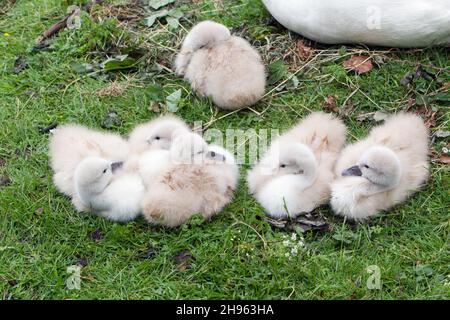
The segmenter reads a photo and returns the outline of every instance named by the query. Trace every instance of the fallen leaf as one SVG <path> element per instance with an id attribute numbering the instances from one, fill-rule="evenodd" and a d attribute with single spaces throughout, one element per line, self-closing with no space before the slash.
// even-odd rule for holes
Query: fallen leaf
<path id="1" fill-rule="evenodd" d="M 431 107 L 424 105 L 413 111 L 420 116 L 421 116 L 424 121 L 425 125 L 429 128 L 431 128 L 435 126 L 436 122 L 436 113 Z"/>
<path id="2" fill-rule="evenodd" d="M 343 107 L 339 108 L 339 113 L 341 116 L 348 117 L 353 113 L 354 109 L 354 104 L 349 100 Z"/>
<path id="3" fill-rule="evenodd" d="M 421 65 L 419 64 L 416 68 L 415 70 L 409 72 L 404 76 L 401 78 L 400 83 L 402 85 L 406 85 L 410 83 L 415 78 L 419 78 L 421 77 L 434 79 L 435 75 L 428 71 Z"/>
<path id="4" fill-rule="evenodd" d="M 298 88 L 299 82 L 298 77 L 294 75 L 291 79 L 293 86 L 295 89 Z"/>
<path id="5" fill-rule="evenodd" d="M 366 121 L 370 119 L 373 119 L 373 113 L 362 113 L 357 115 L 356 114 L 356 119 L 358 122 L 362 122 Z"/>
<path id="6" fill-rule="evenodd" d="M 109 129 L 120 124 L 120 120 L 119 116 L 115 110 L 110 107 L 109 107 L 107 111 L 107 113 L 102 120 L 100 126 L 105 129 Z"/>
<path id="7" fill-rule="evenodd" d="M 41 216 L 43 214 L 44 210 L 43 208 L 39 208 L 37 209 L 36 209 L 34 213 L 36 214 L 34 215 Z"/>
<path id="8" fill-rule="evenodd" d="M 171 3 L 175 2 L 175 0 L 150 0 L 149 2 L 148 0 L 148 5 L 154 9 L 156 10 Z"/>
<path id="9" fill-rule="evenodd" d="M 390 115 L 382 111 L 376 111 L 373 115 L 373 119 L 377 122 L 383 121 L 387 119 L 389 116 Z"/>
<path id="10" fill-rule="evenodd" d="M 148 110 L 152 112 L 159 113 L 161 110 L 161 105 L 160 103 L 155 101 L 151 101 L 149 105 Z"/>
<path id="11" fill-rule="evenodd" d="M 439 138 L 445 138 L 450 137 L 450 131 L 439 130 L 435 132 L 435 136 Z M 1 163 L 0 165 L 1 167 Z"/>
<path id="12" fill-rule="evenodd" d="M 0 186 L 7 186 L 11 185 L 12 181 L 10 179 L 7 175 L 0 175 Z"/>
<path id="13" fill-rule="evenodd" d="M 88 259 L 84 258 L 80 256 L 76 257 L 78 258 L 77 262 L 74 264 L 81 267 L 86 267 L 89 263 Z"/>
<path id="14" fill-rule="evenodd" d="M 373 65 L 370 57 L 366 56 L 353 56 L 353 57 L 345 61 L 344 61 L 343 65 L 347 70 L 356 72 L 358 74 L 362 74 L 370 71 L 373 67 Z"/>
<path id="15" fill-rule="evenodd" d="M 328 95 L 325 99 L 325 107 L 330 110 L 336 113 L 340 112 L 336 104 L 333 96 L 332 95 Z"/>
<path id="16" fill-rule="evenodd" d="M 317 215 L 314 215 L 310 213 L 305 213 L 300 215 L 294 219 L 287 220 L 283 219 L 274 219 L 267 217 L 263 217 L 263 220 L 267 222 L 274 227 L 277 228 L 283 229 L 287 231 L 294 231 L 302 233 L 308 231 L 326 231 L 330 230 L 330 226 L 325 219 Z"/>
<path id="17" fill-rule="evenodd" d="M 180 100 L 181 102 L 181 97 L 182 93 L 181 89 L 178 89 L 166 97 L 166 107 L 168 111 L 173 113 L 177 111 L 179 106 Z"/>
<path id="18" fill-rule="evenodd" d="M 38 127 L 38 132 L 42 134 L 45 134 L 51 132 L 51 130 L 55 129 L 58 125 L 58 124 L 54 122 L 45 127 Z"/>
<path id="19" fill-rule="evenodd" d="M 155 23 L 157 19 L 167 16 L 169 12 L 169 11 L 165 9 L 153 13 L 152 15 L 144 19 L 144 22 L 146 26 L 150 27 Z"/>
<path id="20" fill-rule="evenodd" d="M 13 72 L 17 74 L 18 73 L 19 73 L 27 67 L 27 62 L 25 56 L 21 55 L 17 57 L 14 63 L 14 67 Z"/>
<path id="21" fill-rule="evenodd" d="M 92 72 L 95 70 L 95 66 L 92 64 L 87 63 L 83 63 L 77 64 L 79 63 L 73 63 L 75 64 L 71 64 L 72 70 L 73 68 L 75 72 L 80 73 L 87 73 Z"/>
<path id="22" fill-rule="evenodd" d="M 152 258 L 155 254 L 156 250 L 155 249 L 152 245 L 149 245 L 146 249 L 141 251 L 138 253 L 138 257 L 146 259 L 148 259 Z"/>
<path id="23" fill-rule="evenodd" d="M 176 267 L 178 271 L 183 271 L 191 268 L 191 265 L 188 263 L 190 262 L 194 259 L 193 258 L 191 254 L 188 250 L 178 252 L 175 256 L 175 259 Z"/>
<path id="24" fill-rule="evenodd" d="M 113 58 L 110 58 L 105 61 L 101 64 L 102 68 L 106 71 L 111 71 L 122 70 L 132 68 L 136 65 L 137 61 L 135 58 L 130 57 L 126 54 L 122 55 L 118 55 Z"/>
<path id="25" fill-rule="evenodd" d="M 169 25 L 173 28 L 177 28 L 179 24 L 179 19 L 184 15 L 182 11 L 177 8 L 175 8 L 170 10 L 164 9 L 159 11 L 153 12 L 154 13 L 150 16 L 144 19 L 144 22 L 146 26 L 150 27 L 159 19 L 164 18 Z"/>
<path id="26" fill-rule="evenodd" d="M 89 233 L 89 238 L 93 240 L 98 240 L 102 239 L 104 235 L 103 234 L 102 230 L 99 228 L 97 228 L 97 229 Z"/>
<path id="27" fill-rule="evenodd" d="M 439 163 L 448 164 L 450 164 L 450 155 L 440 155 L 437 160 L 438 160 Z"/>
<path id="28" fill-rule="evenodd" d="M 303 40 L 299 40 L 298 42 L 297 40 L 297 52 L 301 60 L 307 60 L 312 54 L 314 50 L 314 49 L 306 45 L 304 41 Z"/>
<path id="29" fill-rule="evenodd" d="M 18 283 L 19 282 L 15 279 L 12 279 L 7 281 L 8 282 L 8 286 L 9 285 L 12 287 L 16 286 Z"/>

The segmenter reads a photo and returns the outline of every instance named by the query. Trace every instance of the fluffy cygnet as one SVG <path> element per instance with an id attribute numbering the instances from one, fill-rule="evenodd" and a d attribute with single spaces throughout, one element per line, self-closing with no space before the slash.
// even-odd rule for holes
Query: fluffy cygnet
<path id="1" fill-rule="evenodd" d="M 384 124 L 374 128 L 366 139 L 345 147 L 336 165 L 336 174 L 341 177 L 332 184 L 332 192 L 331 205 L 334 212 L 351 220 L 361 220 L 371 217 L 404 201 L 424 183 L 428 176 L 428 130 L 421 118 L 413 114 L 402 113 L 389 117 Z"/>
<path id="2" fill-rule="evenodd" d="M 139 215 L 141 211 L 140 205 L 145 189 L 141 178 L 138 174 L 121 171 L 122 162 L 111 163 L 110 161 L 97 157 L 88 157 L 80 162 L 75 171 L 74 177 L 75 183 L 75 188 L 79 201 L 74 203 L 79 211 L 92 211 L 101 216 L 114 221 L 128 221 L 133 219 Z"/>
<path id="3" fill-rule="evenodd" d="M 264 208 L 269 216 L 276 218 L 294 217 L 303 212 L 311 212 L 317 207 L 327 202 L 330 196 L 330 189 L 329 184 L 334 180 L 334 165 L 339 153 L 345 142 L 346 128 L 342 122 L 331 115 L 317 112 L 312 114 L 275 141 L 261 160 L 248 174 L 247 180 L 250 191 Z"/>
<path id="4" fill-rule="evenodd" d="M 54 172 L 53 180 L 58 190 L 63 193 L 71 197 L 76 197 L 73 176 L 77 165 L 85 158 L 91 156 L 101 157 L 111 162 L 120 162 L 125 160 L 129 153 L 129 148 L 127 142 L 121 136 L 114 134 L 95 131 L 83 126 L 72 124 L 68 124 L 57 128 L 54 132 L 50 140 L 49 151 L 51 162 L 51 166 Z"/>
<path id="5" fill-rule="evenodd" d="M 186 123 L 177 117 L 169 115 L 165 115 L 136 126 L 129 135 L 128 141 L 130 148 L 131 154 L 140 154 L 149 150 L 157 150 L 162 149 L 169 150 L 171 146 L 172 141 L 175 131 L 183 130 L 190 131 Z"/>
<path id="6" fill-rule="evenodd" d="M 236 109 L 253 105 L 263 96 L 265 89 L 265 69 L 259 54 L 247 41 L 239 37 L 231 35 L 229 30 L 223 25 L 210 21 L 203 21 L 195 26 L 187 35 L 175 62 L 176 72 L 190 82 L 193 89 L 201 95 L 210 97 L 217 106 L 224 109 Z"/>
<path id="7" fill-rule="evenodd" d="M 150 185 L 142 203 L 143 214 L 150 223 L 174 227 L 179 226 L 196 213 L 202 214 L 205 219 L 209 219 L 231 201 L 238 181 L 238 169 L 233 156 L 223 148 L 216 146 L 211 146 L 199 153 L 197 147 L 190 147 L 186 150 L 192 150 L 188 158 L 188 152 L 179 149 L 186 149 L 181 145 L 173 144 L 175 158 L 182 154 L 181 161 L 177 160 L 173 162 L 172 166 L 163 172 Z M 193 163 L 185 162 L 189 157 Z M 201 143 L 199 147 L 205 144 Z"/>

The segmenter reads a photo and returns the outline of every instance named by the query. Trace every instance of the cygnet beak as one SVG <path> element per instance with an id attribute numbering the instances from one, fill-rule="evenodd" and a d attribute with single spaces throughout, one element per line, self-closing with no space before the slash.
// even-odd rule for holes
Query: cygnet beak
<path id="1" fill-rule="evenodd" d="M 358 165 L 356 165 L 347 169 L 342 172 L 342 176 L 362 176 L 362 173 Z"/>
<path id="2" fill-rule="evenodd" d="M 115 171 L 123 166 L 123 162 L 121 161 L 119 162 L 115 162 L 111 164 L 111 170 L 114 174 Z"/>

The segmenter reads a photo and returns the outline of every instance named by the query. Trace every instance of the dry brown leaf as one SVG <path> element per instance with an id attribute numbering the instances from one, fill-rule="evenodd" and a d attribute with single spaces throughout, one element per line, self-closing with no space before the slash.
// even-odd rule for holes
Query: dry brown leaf
<path id="1" fill-rule="evenodd" d="M 151 101 L 149 105 L 148 110 L 152 112 L 159 113 L 161 110 L 162 109 L 160 103 L 155 101 Z"/>
<path id="2" fill-rule="evenodd" d="M 432 110 L 432 108 L 428 106 L 422 106 L 417 109 L 413 111 L 420 116 L 421 116 L 424 121 L 425 125 L 429 128 L 431 128 L 435 126 L 436 124 L 436 112 Z"/>
<path id="3" fill-rule="evenodd" d="M 301 60 L 307 60 L 312 54 L 314 50 L 314 49 L 306 45 L 304 41 L 303 40 L 299 40 L 298 42 L 297 40 L 297 52 Z"/>
<path id="4" fill-rule="evenodd" d="M 372 61 L 370 57 L 366 56 L 353 56 L 353 57 L 345 61 L 344 61 L 343 65 L 347 70 L 356 72 L 358 74 L 362 74 L 370 71 L 373 67 Z"/>
<path id="5" fill-rule="evenodd" d="M 337 113 L 339 112 L 339 110 L 334 100 L 334 97 L 332 95 L 328 95 L 325 99 L 325 107 L 330 110 Z"/>
<path id="6" fill-rule="evenodd" d="M 450 164 L 450 155 L 441 155 L 440 157 L 439 155 L 438 162 L 445 164 Z"/>

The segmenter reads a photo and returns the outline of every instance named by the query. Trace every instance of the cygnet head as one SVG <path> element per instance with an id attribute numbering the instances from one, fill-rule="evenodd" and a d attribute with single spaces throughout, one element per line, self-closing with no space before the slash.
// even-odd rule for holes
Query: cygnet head
<path id="1" fill-rule="evenodd" d="M 228 40 L 231 36 L 229 29 L 223 25 L 212 21 L 203 21 L 194 26 L 191 30 L 186 37 L 183 44 L 183 49 L 193 51 L 203 48 L 209 48 L 221 42 Z"/>
<path id="2" fill-rule="evenodd" d="M 400 166 L 400 161 L 394 152 L 390 148 L 378 146 L 369 149 L 364 153 L 356 165 L 347 169 L 342 172 L 342 176 L 360 176 L 367 179 L 372 183 L 381 187 L 390 188 L 394 187 L 399 183 L 401 171 Z"/>
<path id="3" fill-rule="evenodd" d="M 274 143 L 269 153 L 267 158 L 263 160 L 263 167 L 261 173 L 274 176 L 297 175 L 305 180 L 306 182 L 311 183 L 315 180 L 317 168 L 316 158 L 308 146 L 300 143 Z"/>
<path id="4" fill-rule="evenodd" d="M 75 171 L 74 177 L 76 182 L 79 186 L 87 187 L 90 189 L 102 190 L 108 185 L 112 178 L 115 171 L 122 166 L 122 162 L 118 162 L 112 163 L 109 161 L 102 158 L 96 157 L 87 157 L 80 162 Z"/>
<path id="5" fill-rule="evenodd" d="M 135 128 L 130 135 L 129 140 L 132 152 L 143 152 L 149 150 L 161 150 L 159 149 L 169 150 L 171 146 L 173 137 L 176 131 L 189 131 L 189 130 L 186 124 L 178 118 L 170 116 L 164 116 L 162 117 L 140 125 Z"/>
<path id="6" fill-rule="evenodd" d="M 278 148 L 279 152 L 278 163 L 279 164 L 278 173 L 280 175 L 299 175 L 305 177 L 309 179 L 314 179 L 316 175 L 317 164 L 315 157 L 310 148 L 303 144 L 299 143 L 293 144 L 284 144 Z"/>
<path id="7" fill-rule="evenodd" d="M 208 145 L 200 135 L 196 133 L 191 132 L 177 131 L 174 135 L 172 146 L 170 150 L 171 154 L 171 159 L 174 164 L 199 164 L 203 163 L 204 156 L 208 153 Z"/>
<path id="8" fill-rule="evenodd" d="M 209 145 L 208 147 L 208 151 L 205 156 L 205 162 L 211 164 L 225 164 L 234 165 L 235 163 L 235 159 L 233 155 L 227 150 L 217 145 Z"/>

